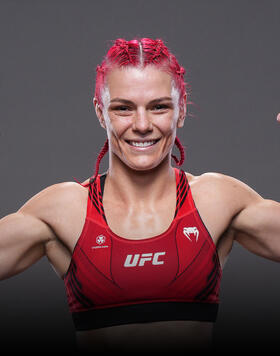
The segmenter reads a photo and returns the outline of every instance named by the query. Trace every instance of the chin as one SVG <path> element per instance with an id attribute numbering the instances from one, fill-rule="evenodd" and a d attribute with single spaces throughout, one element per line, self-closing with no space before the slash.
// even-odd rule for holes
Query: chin
<path id="1" fill-rule="evenodd" d="M 168 155 L 168 151 L 166 154 L 162 154 L 162 152 L 156 152 L 159 154 L 147 155 L 133 155 L 118 152 L 119 153 L 116 153 L 112 156 L 113 160 L 116 164 L 117 165 L 123 165 L 134 171 L 142 172 L 151 170 L 165 163 L 168 163 L 169 159 Z"/>
<path id="2" fill-rule="evenodd" d="M 142 172 L 151 170 L 157 167 L 163 163 L 164 159 L 160 160 L 159 159 L 157 160 L 146 160 L 144 163 L 143 161 L 141 162 L 122 162 L 131 169 L 135 171 L 137 171 Z"/>

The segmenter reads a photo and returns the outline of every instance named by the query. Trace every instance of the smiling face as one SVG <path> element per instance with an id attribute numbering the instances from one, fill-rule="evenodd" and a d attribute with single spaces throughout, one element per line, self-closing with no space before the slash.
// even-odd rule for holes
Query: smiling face
<path id="1" fill-rule="evenodd" d="M 175 140 L 177 127 L 182 127 L 184 122 L 185 112 L 185 108 L 179 108 L 179 94 L 172 84 L 172 78 L 170 74 L 153 66 L 147 66 L 143 69 L 135 67 L 117 68 L 112 69 L 108 74 L 107 79 L 107 86 L 104 91 L 103 96 L 103 109 L 100 108 L 95 99 L 94 102 L 97 115 L 101 124 L 107 131 L 107 135 L 109 140 L 110 153 L 110 164 L 122 164 L 121 161 L 132 169 L 141 171 L 151 169 L 157 166 L 165 159 L 170 165 L 171 151 Z"/>

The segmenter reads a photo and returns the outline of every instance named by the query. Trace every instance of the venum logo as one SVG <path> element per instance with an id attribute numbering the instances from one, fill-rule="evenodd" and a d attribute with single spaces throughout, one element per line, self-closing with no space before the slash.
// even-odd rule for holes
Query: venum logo
<path id="1" fill-rule="evenodd" d="M 165 252 L 157 252 L 155 253 L 148 253 L 136 254 L 132 255 L 132 254 L 127 255 L 124 263 L 124 267 L 137 267 L 135 266 L 143 267 L 145 263 L 146 262 L 151 261 L 152 265 L 160 265 L 164 264 L 164 261 L 159 261 L 159 257 L 164 255 L 167 253 Z"/>
<path id="2" fill-rule="evenodd" d="M 192 242 L 193 242 L 194 238 L 196 243 L 198 241 L 199 233 L 199 229 L 198 231 L 197 227 L 184 227 L 183 230 L 184 235 Z"/>

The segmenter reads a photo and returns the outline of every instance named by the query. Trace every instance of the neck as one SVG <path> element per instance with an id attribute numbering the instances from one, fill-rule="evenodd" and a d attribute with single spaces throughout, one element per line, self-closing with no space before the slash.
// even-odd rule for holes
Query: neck
<path id="1" fill-rule="evenodd" d="M 124 204 L 141 203 L 158 202 L 169 193 L 173 194 L 175 178 L 174 170 L 170 163 L 170 160 L 163 162 L 158 166 L 152 169 L 144 171 L 136 171 L 124 165 L 117 165 L 117 167 L 111 166 L 109 167 L 106 179 L 106 195 Z"/>

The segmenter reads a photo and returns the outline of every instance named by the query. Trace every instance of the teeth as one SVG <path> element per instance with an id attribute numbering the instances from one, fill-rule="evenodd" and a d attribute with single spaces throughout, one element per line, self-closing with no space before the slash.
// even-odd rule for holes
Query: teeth
<path id="1" fill-rule="evenodd" d="M 130 144 L 137 147 L 145 147 L 153 145 L 156 141 L 150 141 L 142 142 L 138 142 L 130 141 Z"/>

